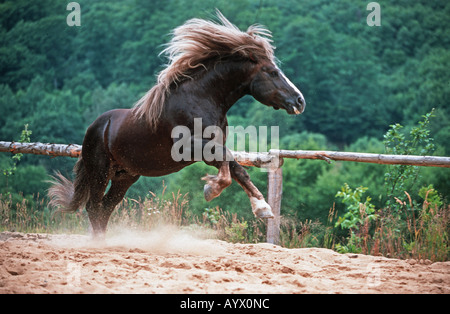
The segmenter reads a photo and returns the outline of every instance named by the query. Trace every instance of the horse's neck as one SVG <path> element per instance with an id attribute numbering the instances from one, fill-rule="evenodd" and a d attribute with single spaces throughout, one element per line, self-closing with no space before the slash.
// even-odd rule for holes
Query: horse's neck
<path id="1" fill-rule="evenodd" d="M 208 97 L 215 101 L 216 105 L 218 106 L 226 113 L 232 106 L 236 102 L 245 95 L 249 93 L 250 77 L 250 67 L 248 63 L 233 61 L 231 62 L 219 62 L 207 70 L 208 74 L 203 76 L 200 83 L 208 87 L 207 93 L 209 93 Z"/>

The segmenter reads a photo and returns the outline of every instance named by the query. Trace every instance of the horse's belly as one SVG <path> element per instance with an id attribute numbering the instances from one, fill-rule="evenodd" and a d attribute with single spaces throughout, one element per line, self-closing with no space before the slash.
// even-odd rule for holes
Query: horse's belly
<path id="1" fill-rule="evenodd" d="M 111 157 L 114 168 L 118 171 L 125 171 L 133 175 L 150 176 L 162 176 L 179 171 L 193 162 L 177 162 L 172 158 L 171 153 L 173 142 L 170 132 L 162 130 L 155 134 L 149 131 L 146 125 L 132 118 L 129 111 L 121 110 L 117 110 L 111 115 L 110 126 L 108 131 L 106 144 Z"/>
<path id="2" fill-rule="evenodd" d="M 167 175 L 179 171 L 185 167 L 193 163 L 194 162 L 175 162 L 170 155 L 160 154 L 155 153 L 151 157 L 145 158 L 140 158 L 136 157 L 133 159 L 125 160 L 122 164 L 123 169 L 130 173 L 137 175 L 153 177 Z"/>
<path id="3" fill-rule="evenodd" d="M 124 170 L 129 173 L 134 175 L 149 176 L 151 177 L 167 175 L 179 171 L 193 162 L 178 162 L 174 161 L 170 153 L 170 146 L 167 150 L 166 146 L 158 148 L 160 146 L 150 142 L 143 141 L 139 143 L 125 145 L 121 145 L 120 149 L 113 150 L 113 162 L 115 166 L 119 171 Z"/>

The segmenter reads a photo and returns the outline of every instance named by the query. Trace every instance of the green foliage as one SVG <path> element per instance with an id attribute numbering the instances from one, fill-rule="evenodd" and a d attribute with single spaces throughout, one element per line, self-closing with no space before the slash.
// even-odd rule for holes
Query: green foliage
<path id="1" fill-rule="evenodd" d="M 363 242 L 362 238 L 356 235 L 354 231 L 350 231 L 350 235 L 347 239 L 347 242 L 342 244 L 340 243 L 336 244 L 336 248 L 335 246 L 336 251 L 343 254 L 348 253 L 358 253 L 356 254 L 362 253 L 363 249 L 362 248 L 362 242 Z"/>
<path id="2" fill-rule="evenodd" d="M 354 229 L 358 230 L 362 224 L 375 220 L 378 217 L 375 213 L 375 206 L 369 202 L 371 202 L 371 198 L 368 195 L 363 203 L 362 200 L 362 196 L 368 188 L 360 186 L 354 190 L 351 189 L 348 184 L 345 184 L 340 191 L 337 192 L 336 197 L 342 198 L 342 203 L 346 205 L 346 212 L 343 216 L 338 218 L 335 226 L 338 227 L 339 226 L 344 229 Z"/>
<path id="3" fill-rule="evenodd" d="M 360 186 L 353 191 L 346 182 L 339 192 L 337 192 L 336 197 L 338 198 L 342 198 L 341 202 L 346 205 L 346 213 L 338 218 L 335 224 L 335 227 L 340 227 L 343 229 L 348 229 L 350 234 L 345 243 L 337 243 L 335 249 L 341 253 L 362 253 L 365 239 L 364 238 L 367 234 L 370 223 L 376 220 L 378 216 L 375 212 L 375 206 L 371 203 L 371 199 L 368 195 L 363 203 L 361 198 L 368 188 Z"/>
<path id="4" fill-rule="evenodd" d="M 419 167 L 398 165 L 387 167 L 384 177 L 384 184 L 388 194 L 385 203 L 380 203 L 381 209 L 375 214 L 375 206 L 371 203 L 371 198 L 367 197 L 363 204 L 361 195 L 369 189 L 361 186 L 353 191 L 346 182 L 342 189 L 336 194 L 346 206 L 345 216 L 339 217 L 335 225 L 349 230 L 349 235 L 343 242 L 335 244 L 338 252 L 367 253 L 380 247 L 390 254 L 401 252 L 405 250 L 414 254 L 424 255 L 441 260 L 446 258 L 448 250 L 446 244 L 442 244 L 442 239 L 447 237 L 445 218 L 441 219 L 437 213 L 447 211 L 437 191 L 430 185 L 422 187 L 418 192 L 418 196 L 422 198 L 423 206 L 421 211 L 417 210 L 418 202 L 407 191 L 415 190 L 414 185 L 420 181 L 419 174 Z M 384 138 L 385 151 L 391 154 L 406 155 L 414 154 L 427 155 L 435 148 L 434 141 L 430 134 L 429 126 L 434 110 L 423 116 L 423 120 L 418 122 L 418 126 L 411 126 L 409 133 L 403 132 L 403 126 L 397 123 L 391 126 Z"/>
<path id="5" fill-rule="evenodd" d="M 23 155 L 22 153 L 17 153 L 19 154 L 15 154 L 11 157 L 12 163 L 13 164 L 6 167 L 3 169 L 3 173 L 4 177 L 6 190 L 4 191 L 0 191 L 1 192 L 5 192 L 8 194 L 10 193 L 9 188 L 9 177 L 15 174 L 17 170 L 17 165 L 20 161 Z M 21 133 L 20 140 L 21 143 L 28 142 L 30 142 L 30 135 L 32 134 L 32 130 L 28 130 L 28 124 L 25 124 L 23 129 Z"/>
<path id="6" fill-rule="evenodd" d="M 248 228 L 248 224 L 245 220 L 244 222 L 232 222 L 230 227 L 225 227 L 225 232 L 228 238 L 228 240 L 234 243 L 242 242 L 245 238 L 245 234 Z"/>
<path id="7" fill-rule="evenodd" d="M 218 208 L 205 208 L 203 213 L 203 217 L 213 225 L 217 225 L 218 222 L 220 218 L 220 212 L 216 209 Z"/>
<path id="8" fill-rule="evenodd" d="M 428 128 L 430 122 L 430 118 L 433 117 L 434 109 L 433 109 L 428 113 L 423 116 L 424 120 L 418 122 L 419 126 L 414 126 L 409 133 L 410 137 L 406 138 L 405 134 L 401 133 L 403 126 L 398 123 L 390 126 L 391 127 L 385 135 L 384 143 L 386 148 L 386 152 L 391 154 L 404 155 L 418 154 L 419 155 L 427 155 L 435 149 L 432 138 L 430 138 L 430 131 Z"/>
<path id="9" fill-rule="evenodd" d="M 436 148 L 431 137 L 429 128 L 430 119 L 433 115 L 434 109 L 422 117 L 424 121 L 419 121 L 417 126 L 412 127 L 408 137 L 400 130 L 404 127 L 397 123 L 392 125 L 384 137 L 384 143 L 386 148 L 386 152 L 390 154 L 403 155 L 426 155 L 431 153 Z M 404 201 L 406 197 L 403 192 L 410 190 L 416 182 L 419 174 L 419 167 L 415 166 L 397 165 L 388 167 L 385 177 L 385 185 L 388 197 L 387 204 L 388 207 L 393 207 L 394 210 L 398 210 L 396 198 Z"/>
<path id="10" fill-rule="evenodd" d="M 439 195 L 432 185 L 422 187 L 418 193 L 422 200 L 422 206 L 417 202 L 413 201 L 409 193 L 405 193 L 409 199 L 406 203 L 396 198 L 399 206 L 395 211 L 388 207 L 376 210 L 374 205 L 370 203 L 370 198 L 366 198 L 365 202 L 361 203 L 362 194 L 368 189 L 361 186 L 353 191 L 347 184 L 335 196 L 342 198 L 342 202 L 347 205 L 347 211 L 343 217 L 338 217 L 334 226 L 349 230 L 345 238 L 338 241 L 334 247 L 339 253 L 360 253 L 405 258 L 428 259 L 434 261 L 447 261 L 450 257 L 450 248 L 448 244 L 448 231 L 450 206 L 444 205 Z M 339 237 L 335 229 L 335 238 Z"/>
<path id="11" fill-rule="evenodd" d="M 7 176 L 13 175 L 17 168 L 17 164 L 21 159 L 23 155 L 22 153 L 16 153 L 18 154 L 14 154 L 11 158 L 13 162 L 13 165 L 8 169 L 4 169 L 3 172 L 4 175 Z M 30 142 L 30 136 L 32 133 L 32 131 L 28 130 L 28 124 L 25 124 L 21 134 L 20 141 L 22 143 L 26 142 Z"/>
<path id="12" fill-rule="evenodd" d="M 428 206 L 431 206 L 431 208 L 439 208 L 444 205 L 437 191 L 434 189 L 433 185 L 430 184 L 430 185 L 422 187 L 419 191 L 418 195 L 425 201 L 427 201 Z"/>

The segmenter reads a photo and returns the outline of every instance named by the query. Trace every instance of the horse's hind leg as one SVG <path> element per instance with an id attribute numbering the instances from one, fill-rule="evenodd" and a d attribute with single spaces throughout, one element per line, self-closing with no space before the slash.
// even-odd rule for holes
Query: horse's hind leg
<path id="1" fill-rule="evenodd" d="M 86 205 L 86 209 L 91 226 L 92 230 L 93 237 L 97 239 L 104 237 L 107 222 L 109 218 L 109 215 L 106 215 L 103 209 L 102 199 L 107 186 L 107 181 L 100 180 L 98 181 L 91 181 L 90 190 L 90 197 Z"/>
<path id="2" fill-rule="evenodd" d="M 108 192 L 103 199 L 103 205 L 105 212 L 109 213 L 109 216 L 113 212 L 116 206 L 121 202 L 125 195 L 127 191 L 131 186 L 133 184 L 138 180 L 140 176 L 134 176 L 127 174 L 121 174 L 120 177 L 117 176 L 111 180 L 111 186 Z"/>
<path id="3" fill-rule="evenodd" d="M 110 177 L 109 161 L 105 158 L 100 158 L 94 159 L 91 157 L 86 167 L 89 174 L 89 198 L 86 205 L 86 209 L 92 229 L 93 237 L 96 238 L 103 238 L 109 216 L 103 209 L 103 199 Z"/>
<path id="4" fill-rule="evenodd" d="M 106 195 L 101 194 L 101 201 L 99 201 L 100 197 L 100 193 L 89 202 L 87 208 L 90 221 L 93 229 L 94 237 L 104 237 L 109 219 L 116 206 L 118 205 L 123 198 L 131 185 L 136 182 L 139 176 L 133 176 L 125 174 L 117 178 L 113 178 L 111 181 L 111 185 Z"/>

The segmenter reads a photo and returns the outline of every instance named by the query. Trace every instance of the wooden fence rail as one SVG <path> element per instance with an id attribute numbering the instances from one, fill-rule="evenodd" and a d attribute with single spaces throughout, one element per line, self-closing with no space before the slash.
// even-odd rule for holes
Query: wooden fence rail
<path id="1" fill-rule="evenodd" d="M 297 150 L 293 151 L 287 150 L 270 150 L 270 154 L 278 155 L 281 158 L 312 159 L 320 159 L 328 161 L 332 160 L 339 161 L 348 161 L 368 163 L 404 165 L 439 167 L 443 167 L 450 168 L 450 157 L 425 156 L 405 155 L 390 155 L 384 154 L 362 153 L 348 152 L 326 151 L 315 151 Z"/>
<path id="2" fill-rule="evenodd" d="M 406 165 L 437 167 L 443 167 L 450 168 L 450 157 L 426 156 L 402 155 L 394 155 L 348 152 L 326 151 L 298 150 L 276 150 L 272 149 L 267 153 L 257 153 L 239 152 L 233 151 L 233 155 L 240 164 L 247 166 L 253 166 L 265 168 L 278 167 L 282 165 L 282 158 L 309 159 L 320 159 L 329 162 L 332 160 L 339 161 L 348 161 L 369 163 Z M 82 145 L 72 144 L 32 143 L 8 142 L 0 141 L 0 152 L 10 152 L 14 154 L 20 153 L 41 155 L 45 155 L 53 157 L 60 156 L 71 157 L 78 158 L 82 149 Z"/>
<path id="3" fill-rule="evenodd" d="M 42 143 L 38 142 L 32 143 L 8 142 L 0 141 L 0 152 L 10 152 L 14 154 L 22 153 L 24 154 L 28 154 L 45 155 L 53 157 L 61 156 L 64 157 L 70 157 L 77 158 L 81 154 L 82 146 L 75 144 L 60 144 Z"/>
<path id="4" fill-rule="evenodd" d="M 241 164 L 245 166 L 252 166 L 267 169 L 268 175 L 268 194 L 267 199 L 275 215 L 275 219 L 269 219 L 267 223 L 267 242 L 277 244 L 279 243 L 280 225 L 280 214 L 282 194 L 282 170 L 283 158 L 308 159 L 319 159 L 324 160 L 329 163 L 333 160 L 336 161 L 346 161 L 383 164 L 400 165 L 406 165 L 450 168 L 450 157 L 376 154 L 348 152 L 326 151 L 294 150 L 277 150 L 273 149 L 266 153 L 262 153 L 232 152 L 235 159 Z M 6 142 L 0 141 L 0 152 L 9 152 L 15 154 L 19 153 L 43 155 L 54 157 L 61 156 L 77 158 L 81 155 L 82 146 L 75 144 L 25 143 L 13 142 Z"/>

